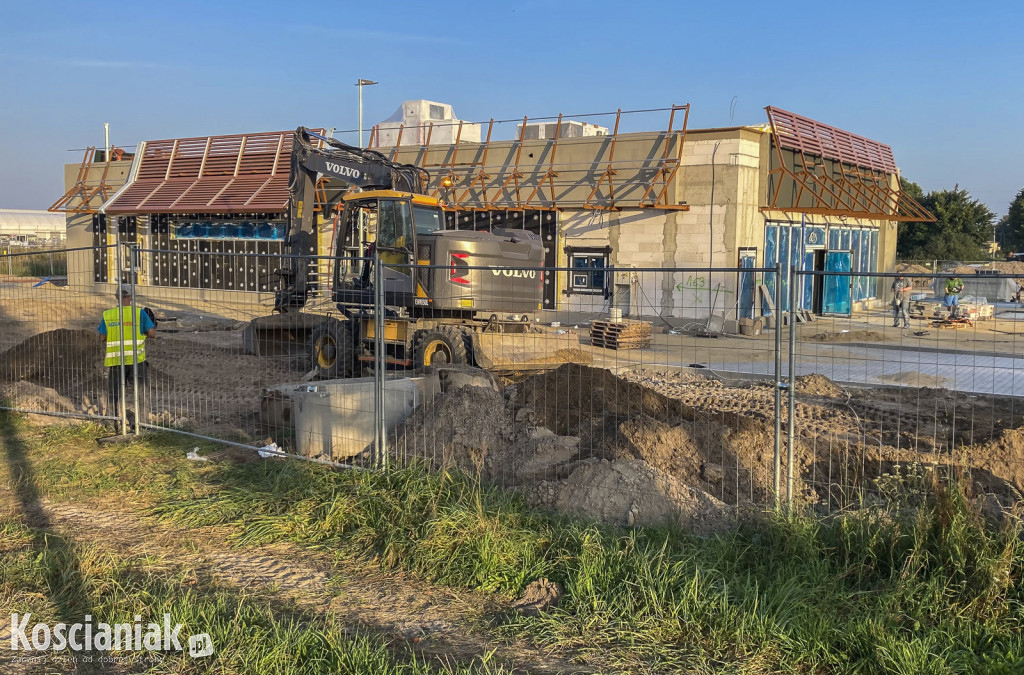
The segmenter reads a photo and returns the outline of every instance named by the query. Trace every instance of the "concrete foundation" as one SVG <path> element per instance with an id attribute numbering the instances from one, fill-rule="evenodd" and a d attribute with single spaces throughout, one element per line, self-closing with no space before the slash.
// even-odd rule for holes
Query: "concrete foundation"
<path id="1" fill-rule="evenodd" d="M 374 442 L 374 377 L 323 381 L 312 384 L 298 384 L 280 385 L 264 392 L 261 412 L 264 422 L 273 427 L 283 428 L 294 427 L 297 452 L 301 455 L 341 461 L 353 457 L 361 452 Z M 417 407 L 430 400 L 442 390 L 437 374 L 410 378 L 390 379 L 385 382 L 385 430 L 390 433 Z"/>

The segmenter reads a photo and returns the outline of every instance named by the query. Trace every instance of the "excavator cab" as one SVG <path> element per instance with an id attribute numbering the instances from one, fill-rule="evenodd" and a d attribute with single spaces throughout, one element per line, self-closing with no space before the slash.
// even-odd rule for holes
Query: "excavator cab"
<path id="1" fill-rule="evenodd" d="M 352 257 L 378 257 L 382 264 L 385 293 L 385 305 L 412 308 L 427 297 L 416 265 L 428 265 L 432 262 L 430 252 L 433 248 L 427 240 L 443 228 L 444 214 L 439 200 L 426 196 L 387 190 L 375 191 L 350 193 L 343 198 L 344 206 L 340 219 L 335 250 L 342 256 L 349 256 L 349 260 L 340 259 L 335 267 L 334 280 L 334 301 L 344 305 L 373 305 L 372 262 L 368 259 L 353 262 Z"/>

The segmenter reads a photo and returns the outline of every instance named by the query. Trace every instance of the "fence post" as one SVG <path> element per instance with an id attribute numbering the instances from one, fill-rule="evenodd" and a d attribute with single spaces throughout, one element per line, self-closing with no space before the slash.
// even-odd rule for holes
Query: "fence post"
<path id="1" fill-rule="evenodd" d="M 774 448 L 773 468 L 774 474 L 774 505 L 777 510 L 780 505 L 781 459 L 781 419 L 782 415 L 781 404 L 781 391 L 784 385 L 781 378 L 782 374 L 782 344 L 781 305 L 782 265 L 778 262 L 775 273 L 774 304 L 774 325 L 775 331 L 774 340 L 775 362 L 774 412 L 775 420 L 773 444 Z"/>
<path id="2" fill-rule="evenodd" d="M 124 329 L 123 311 L 120 292 L 122 269 L 123 271 L 121 244 L 116 242 L 115 247 L 115 292 L 116 304 L 119 314 L 120 332 L 119 364 L 118 400 L 118 412 L 120 420 L 121 435 L 127 435 L 127 410 L 126 391 Z M 114 387 L 108 387 L 109 392 Z"/>
<path id="3" fill-rule="evenodd" d="M 140 364 L 138 358 L 138 334 L 141 327 L 141 322 L 136 323 L 139 318 L 136 294 L 136 267 L 139 244 L 131 244 L 129 248 L 129 263 L 128 268 L 131 297 L 133 360 L 133 407 L 135 414 L 135 422 L 133 434 L 138 436 L 141 425 L 146 420 L 142 420 L 142 412 L 139 405 L 139 372 Z"/>
<path id="4" fill-rule="evenodd" d="M 787 420 L 787 509 L 792 513 L 793 505 L 794 471 L 795 401 L 795 356 L 796 352 L 795 348 L 797 337 L 795 316 L 797 309 L 795 304 L 796 300 L 796 285 L 797 278 L 801 278 L 798 272 L 794 275 L 795 269 L 790 265 L 789 296 L 790 311 L 789 322 L 788 371 L 787 389 L 788 393 Z"/>
<path id="5" fill-rule="evenodd" d="M 384 338 L 385 324 L 385 300 L 384 277 L 380 258 L 375 246 L 373 261 L 374 313 L 374 388 L 375 392 L 374 421 L 374 433 L 377 464 L 380 469 L 385 469 L 387 465 L 385 417 L 385 398 L 384 394 L 386 363 L 385 342 Z"/>

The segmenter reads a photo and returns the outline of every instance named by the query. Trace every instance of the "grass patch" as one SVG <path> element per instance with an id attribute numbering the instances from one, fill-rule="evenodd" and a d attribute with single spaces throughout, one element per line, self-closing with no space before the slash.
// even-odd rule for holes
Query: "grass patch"
<path id="1" fill-rule="evenodd" d="M 892 504 L 834 518 L 775 518 L 707 539 L 657 529 L 613 530 L 532 512 L 511 494 L 480 486 L 469 477 L 454 473 L 429 474 L 414 468 L 385 473 L 340 472 L 299 463 L 272 461 L 240 465 L 197 465 L 182 458 L 194 444 L 163 435 L 126 448 L 90 450 L 88 459 L 63 449 L 70 440 L 40 437 L 31 440 L 35 481 L 41 491 L 73 498 L 74 485 L 91 495 L 125 495 L 148 505 L 157 517 L 185 526 L 227 526 L 240 546 L 285 540 L 347 560 L 371 557 L 385 568 L 406 570 L 439 583 L 514 596 L 530 581 L 543 576 L 561 583 L 567 591 L 560 608 L 536 619 L 509 615 L 497 621 L 496 629 L 553 646 L 596 652 L 622 669 L 704 672 L 973 673 L 1024 673 L 1024 560 L 1017 521 L 989 524 L 959 490 L 937 487 L 917 505 Z"/>
<path id="2" fill-rule="evenodd" d="M 3 539 L 3 555 L 0 559 L 0 604 L 20 613 L 32 612 L 31 624 L 82 621 L 86 614 L 93 616 L 93 623 L 132 623 L 136 614 L 145 622 L 161 623 L 164 612 L 183 627 L 180 636 L 185 652 L 157 653 L 118 651 L 91 653 L 94 665 L 101 656 L 125 658 L 142 657 L 128 671 L 163 673 L 323 673 L 409 675 L 465 675 L 507 672 L 481 659 L 467 664 L 440 662 L 417 653 L 403 643 L 393 643 L 374 635 L 354 633 L 327 614 L 306 612 L 283 604 L 268 592 L 241 591 L 204 577 L 202 571 L 151 555 L 120 555 L 104 544 L 76 544 L 52 533 L 27 527 L 11 517 L 0 518 L 0 535 Z M 204 632 L 210 635 L 216 654 L 196 661 L 187 655 L 187 635 Z M 68 654 L 54 654 L 50 667 L 73 670 L 71 663 L 61 659 Z"/>

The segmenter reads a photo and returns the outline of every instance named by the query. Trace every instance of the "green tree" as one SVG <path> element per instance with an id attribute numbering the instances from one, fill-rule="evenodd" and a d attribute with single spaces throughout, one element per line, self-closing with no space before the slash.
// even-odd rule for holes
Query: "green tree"
<path id="1" fill-rule="evenodd" d="M 1022 188 L 1011 202 L 1007 214 L 999 221 L 996 231 L 997 240 L 1004 251 L 1011 252 L 1019 252 L 1024 251 L 1024 188 Z"/>
<path id="2" fill-rule="evenodd" d="M 920 202 L 924 195 L 922 188 L 916 183 L 908 180 L 900 176 L 900 184 L 902 192 L 908 196 Z"/>
<path id="3" fill-rule="evenodd" d="M 906 222 L 899 225 L 897 244 L 897 256 L 907 259 L 981 260 L 988 257 L 987 244 L 991 240 L 995 215 L 986 205 L 972 198 L 968 192 L 957 185 L 951 190 L 932 191 L 925 195 L 915 183 L 901 180 L 901 186 L 905 192 L 916 200 L 936 217 L 936 223 Z"/>

